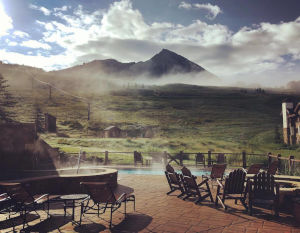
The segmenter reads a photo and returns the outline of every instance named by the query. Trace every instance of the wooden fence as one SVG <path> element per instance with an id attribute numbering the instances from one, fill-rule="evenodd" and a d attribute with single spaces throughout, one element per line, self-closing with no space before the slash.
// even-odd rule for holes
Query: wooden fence
<path id="1" fill-rule="evenodd" d="M 243 151 L 239 153 L 218 152 L 214 152 L 210 151 L 204 152 L 187 152 L 181 151 L 178 153 L 168 153 L 167 151 L 161 152 L 138 152 L 145 158 L 151 158 L 155 162 L 166 164 L 173 162 L 180 166 L 188 165 L 193 165 L 193 161 L 196 165 L 196 154 L 203 154 L 206 160 L 206 164 L 209 168 L 213 163 L 217 161 L 212 158 L 217 156 L 222 154 L 227 158 L 226 163 L 231 166 L 232 165 L 245 168 L 254 163 L 264 163 L 265 167 L 269 167 L 273 160 L 278 160 L 279 168 L 279 173 L 292 175 L 296 174 L 300 174 L 300 160 L 296 160 L 294 156 L 284 157 L 279 154 L 275 155 L 270 152 L 265 154 L 249 153 Z M 131 156 L 132 160 L 132 164 L 136 164 L 136 162 L 133 155 L 138 151 L 131 152 L 117 151 L 112 152 L 106 151 L 100 152 L 89 152 L 87 158 L 88 161 L 97 160 L 104 165 L 111 164 L 114 159 L 114 155 L 121 154 Z M 75 159 L 78 155 L 78 153 L 71 153 L 72 157 Z M 101 159 L 99 159 L 99 155 L 101 155 Z M 149 165 L 152 163 L 146 163 Z"/>

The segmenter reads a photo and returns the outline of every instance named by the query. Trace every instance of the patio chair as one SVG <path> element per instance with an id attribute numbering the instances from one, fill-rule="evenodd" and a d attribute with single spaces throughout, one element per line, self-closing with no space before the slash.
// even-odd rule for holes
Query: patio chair
<path id="1" fill-rule="evenodd" d="M 40 207 L 46 212 L 47 216 L 47 218 L 50 217 L 49 210 L 49 201 L 50 199 L 48 194 L 38 195 L 33 196 L 25 189 L 21 183 L 9 183 L 3 184 L 2 182 L 1 186 L 6 192 L 9 197 L 11 201 L 11 203 L 15 212 L 19 212 L 23 220 L 23 230 L 25 226 L 25 223 L 28 227 L 29 226 L 27 222 L 27 216 L 30 212 L 34 211 L 37 215 L 41 217 L 39 213 L 37 211 Z M 47 205 L 47 210 L 45 211 L 45 205 Z"/>
<path id="2" fill-rule="evenodd" d="M 264 172 L 254 175 L 253 180 L 248 180 L 249 198 L 249 207 L 250 215 L 252 215 L 253 211 L 253 205 L 260 204 L 265 205 L 272 206 L 275 212 L 275 216 L 279 216 L 279 184 L 275 182 L 274 176 L 268 173 Z"/>
<path id="3" fill-rule="evenodd" d="M 224 174 L 227 164 L 214 164 L 212 167 L 211 173 L 210 176 L 202 175 L 202 179 L 208 179 L 212 181 L 212 188 L 213 186 L 213 181 L 216 181 L 218 179 L 223 180 Z"/>
<path id="4" fill-rule="evenodd" d="M 270 164 L 270 165 L 267 171 L 267 173 L 271 175 L 275 175 L 278 169 L 279 164 L 278 160 L 274 161 Z"/>
<path id="5" fill-rule="evenodd" d="M 213 200 L 210 189 L 208 183 L 208 179 L 203 180 L 203 181 L 198 184 L 197 183 L 196 181 L 197 177 L 193 175 L 189 169 L 185 167 L 183 167 L 182 170 L 182 175 L 181 175 L 185 190 L 185 194 L 188 195 L 182 199 L 185 200 L 190 197 L 192 196 L 196 196 L 197 198 L 198 199 L 194 202 L 197 204 L 208 197 L 210 197 L 211 202 L 213 202 Z M 204 196 L 203 194 L 204 192 Z"/>
<path id="6" fill-rule="evenodd" d="M 225 204 L 225 200 L 228 199 L 234 199 L 236 205 L 238 200 L 242 203 L 246 210 L 248 209 L 248 208 L 245 201 L 246 200 L 246 196 L 245 183 L 246 173 L 243 169 L 238 169 L 231 172 L 230 172 L 229 176 L 225 178 L 225 181 L 224 186 L 218 179 L 217 181 L 218 185 L 216 197 L 215 201 L 215 205 L 218 206 L 218 202 L 219 200 L 222 206 L 226 211 L 227 207 Z"/>
<path id="7" fill-rule="evenodd" d="M 200 153 L 197 153 L 195 157 L 195 162 L 196 168 L 199 164 L 203 164 L 205 168 L 206 165 L 205 164 L 205 158 L 204 154 Z"/>
<path id="8" fill-rule="evenodd" d="M 182 197 L 185 193 L 184 189 L 183 184 L 182 182 L 179 174 L 175 172 L 174 168 L 169 164 L 167 164 L 165 174 L 171 191 L 167 192 L 167 196 L 168 195 L 177 190 L 179 190 L 181 193 L 176 197 Z"/>
<path id="9" fill-rule="evenodd" d="M 126 186 L 119 185 L 113 189 L 108 183 L 104 182 L 81 182 L 81 183 L 89 195 L 86 199 L 81 202 L 81 208 L 80 221 L 79 225 L 81 225 L 82 217 L 86 214 L 97 214 L 99 218 L 100 215 L 105 213 L 107 209 L 110 209 L 110 213 L 109 228 L 111 228 L 112 224 L 112 217 L 113 213 L 121 207 L 123 202 L 125 207 L 124 210 L 124 215 L 126 219 L 126 204 L 129 200 L 134 202 L 134 211 L 135 209 L 135 196 L 133 193 L 133 189 Z"/>
<path id="10" fill-rule="evenodd" d="M 258 174 L 260 171 L 261 168 L 262 170 L 263 164 L 252 164 L 246 172 L 248 173 L 246 174 Z"/>
<path id="11" fill-rule="evenodd" d="M 13 210 L 14 205 L 13 204 L 11 199 L 8 195 L 7 193 L 4 193 L 0 194 L 0 214 L 8 214 L 8 217 L 5 218 L 8 219 L 10 218 L 10 215 Z"/>
<path id="12" fill-rule="evenodd" d="M 225 154 L 220 153 L 217 155 L 216 162 L 218 164 L 222 164 L 226 163 L 226 159 Z"/>
<path id="13" fill-rule="evenodd" d="M 140 164 L 143 165 L 143 157 L 141 153 L 136 151 L 134 151 L 134 163 L 135 167 L 138 163 L 142 163 Z"/>

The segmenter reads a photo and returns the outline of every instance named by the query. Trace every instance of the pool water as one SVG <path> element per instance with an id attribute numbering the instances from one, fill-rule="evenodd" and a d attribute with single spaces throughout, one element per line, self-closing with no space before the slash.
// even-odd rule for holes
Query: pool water
<path id="1" fill-rule="evenodd" d="M 121 169 L 117 169 L 119 174 L 126 174 L 143 175 L 164 175 L 164 171 L 163 170 L 153 169 L 143 169 L 133 168 L 135 169 L 129 168 L 123 168 Z M 192 174 L 196 176 L 209 175 L 210 175 L 211 172 L 210 171 L 196 170 L 191 170 Z M 178 172 L 180 172 L 179 170 Z"/>

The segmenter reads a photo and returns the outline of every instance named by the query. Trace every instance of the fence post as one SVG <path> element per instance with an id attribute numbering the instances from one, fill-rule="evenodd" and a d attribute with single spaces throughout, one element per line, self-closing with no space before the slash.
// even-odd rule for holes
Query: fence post
<path id="1" fill-rule="evenodd" d="M 164 151 L 163 154 L 163 160 L 164 166 L 166 166 L 168 162 L 167 159 L 168 161 L 167 157 L 168 159 L 167 152 L 168 151 Z"/>
<path id="2" fill-rule="evenodd" d="M 212 166 L 211 165 L 211 151 L 209 149 L 208 154 L 208 167 Z"/>
<path id="3" fill-rule="evenodd" d="M 279 154 L 277 155 L 278 163 L 278 172 L 281 173 L 281 154 Z"/>
<path id="4" fill-rule="evenodd" d="M 246 151 L 243 151 L 242 154 L 243 164 L 243 168 L 246 168 L 247 164 L 246 163 Z"/>
<path id="5" fill-rule="evenodd" d="M 180 166 L 183 166 L 183 151 L 180 151 L 179 156 Z"/>
<path id="6" fill-rule="evenodd" d="M 107 165 L 108 163 L 108 159 L 109 161 L 108 156 L 108 151 L 105 151 L 105 155 L 104 164 Z"/>
<path id="7" fill-rule="evenodd" d="M 294 161 L 295 157 L 291 155 L 289 158 L 289 171 L 290 175 L 293 175 L 294 173 Z"/>
<path id="8" fill-rule="evenodd" d="M 272 162 L 272 156 L 271 158 L 272 153 L 270 151 L 268 154 L 268 168 L 269 168 Z"/>

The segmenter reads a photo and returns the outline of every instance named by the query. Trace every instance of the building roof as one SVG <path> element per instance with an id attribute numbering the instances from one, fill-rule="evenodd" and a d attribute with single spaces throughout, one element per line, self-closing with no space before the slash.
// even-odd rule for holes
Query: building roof
<path id="1" fill-rule="evenodd" d="M 121 129 L 115 126 L 110 126 L 106 128 L 105 127 L 104 131 L 108 131 L 115 128 L 119 130 Z"/>

